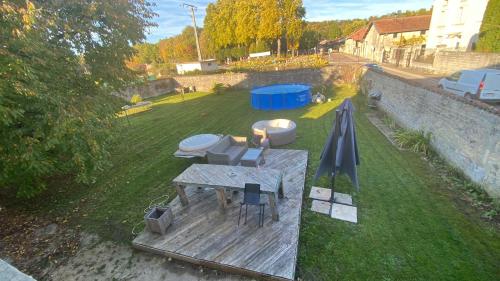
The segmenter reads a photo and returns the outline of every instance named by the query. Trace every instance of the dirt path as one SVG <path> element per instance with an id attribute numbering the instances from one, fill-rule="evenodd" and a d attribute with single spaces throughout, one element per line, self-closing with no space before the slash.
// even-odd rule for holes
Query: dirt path
<path id="1" fill-rule="evenodd" d="M 45 279 L 57 281 L 76 280 L 146 280 L 150 281 L 161 280 L 203 281 L 207 280 L 228 281 L 237 281 L 252 280 L 247 278 L 235 275 L 226 274 L 219 271 L 204 268 L 181 262 L 170 260 L 162 257 L 133 250 L 129 245 L 120 245 L 110 242 L 100 242 L 96 236 L 84 234 L 81 243 L 81 247 L 78 253 L 63 264 L 53 269 L 48 272 Z"/>

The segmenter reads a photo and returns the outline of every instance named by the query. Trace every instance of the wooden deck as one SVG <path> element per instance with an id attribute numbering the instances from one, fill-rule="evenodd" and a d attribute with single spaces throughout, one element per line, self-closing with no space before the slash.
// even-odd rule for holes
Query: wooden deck
<path id="1" fill-rule="evenodd" d="M 183 207 L 178 197 L 172 200 L 171 205 L 175 217 L 173 224 L 167 229 L 167 234 L 162 236 L 144 231 L 133 240 L 133 246 L 138 249 L 229 272 L 256 277 L 264 277 L 271 280 L 294 280 L 297 255 L 302 197 L 304 186 L 308 155 L 307 151 L 278 149 L 271 149 L 265 152 L 265 168 L 279 169 L 284 172 L 283 182 L 284 198 L 278 199 L 279 221 L 272 221 L 268 203 L 266 205 L 264 227 L 258 228 L 258 207 L 249 205 L 247 225 L 243 224 L 244 216 L 238 227 L 238 215 L 242 192 L 233 195 L 233 202 L 222 212 L 218 205 L 216 194 L 212 189 L 198 189 L 194 187 L 186 188 L 186 193 L 189 199 L 189 205 Z"/>

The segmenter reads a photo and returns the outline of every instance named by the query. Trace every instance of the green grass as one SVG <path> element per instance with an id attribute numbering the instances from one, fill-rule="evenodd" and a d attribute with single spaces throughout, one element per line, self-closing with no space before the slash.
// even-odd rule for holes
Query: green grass
<path id="1" fill-rule="evenodd" d="M 351 193 L 358 208 L 358 224 L 342 222 L 308 211 L 311 201 L 305 197 L 301 226 L 298 265 L 298 276 L 305 280 L 499 280 L 500 236 L 497 227 L 480 221 L 476 211 L 456 198 L 436 172 L 417 154 L 407 151 L 401 152 L 391 145 L 369 122 L 364 114 L 366 110 L 363 97 L 354 97 L 357 106 L 356 121 L 361 161 L 359 172 L 361 191 L 356 193 L 346 177 L 340 177 L 337 182 L 340 191 Z M 309 158 L 305 195 L 310 189 L 312 176 L 319 163 L 319 156 L 333 121 L 334 109 L 346 97 L 355 95 L 357 89 L 347 85 L 335 89 L 328 97 L 334 98 L 332 102 L 289 111 L 265 112 L 251 109 L 248 91 L 229 91 L 218 95 L 203 93 L 187 94 L 184 102 L 180 96 L 164 96 L 153 99 L 154 105 L 151 111 L 129 116 L 130 125 L 123 119 L 124 129 L 112 156 L 114 165 L 103 173 L 95 184 L 89 187 L 81 186 L 65 187 L 60 184 L 59 191 L 48 195 L 25 208 L 43 213 L 50 210 L 54 215 L 74 214 L 74 224 L 81 224 L 83 230 L 97 233 L 105 238 L 120 242 L 130 242 L 130 232 L 134 224 L 141 221 L 144 209 L 151 200 L 165 194 L 175 195 L 170 181 L 191 164 L 192 160 L 174 158 L 172 155 L 181 139 L 197 133 L 217 133 L 249 136 L 251 124 L 260 119 L 287 118 L 297 121 L 298 140 L 287 148 L 309 150 Z M 326 186 L 326 178 L 317 184 Z"/>

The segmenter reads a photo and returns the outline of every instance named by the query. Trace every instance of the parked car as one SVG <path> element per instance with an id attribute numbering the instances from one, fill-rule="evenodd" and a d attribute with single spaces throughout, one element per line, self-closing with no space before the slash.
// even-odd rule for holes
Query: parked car
<path id="1" fill-rule="evenodd" d="M 449 76 L 441 79 L 439 82 L 439 87 L 453 93 L 470 99 L 475 98 L 487 102 L 500 102 L 500 70 L 494 69 L 480 69 L 476 70 L 464 70 L 456 72 Z"/>
<path id="2" fill-rule="evenodd" d="M 372 63 L 368 63 L 364 65 L 366 67 L 370 69 L 372 69 L 377 70 L 382 72 L 384 71 L 382 67 L 380 65 Z"/>

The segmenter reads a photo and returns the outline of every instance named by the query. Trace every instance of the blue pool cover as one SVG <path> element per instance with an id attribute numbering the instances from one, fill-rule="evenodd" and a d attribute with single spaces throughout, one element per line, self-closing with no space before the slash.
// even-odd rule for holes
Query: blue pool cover
<path id="1" fill-rule="evenodd" d="M 253 88 L 251 91 L 251 104 L 254 109 L 263 110 L 278 110 L 299 108 L 311 103 L 311 86 L 304 84 L 275 84 L 266 86 Z"/>

